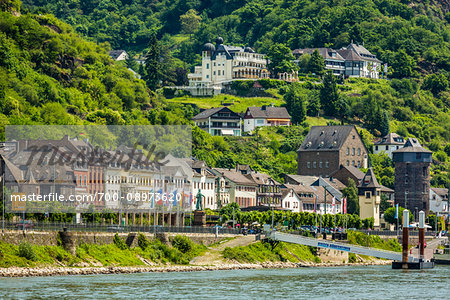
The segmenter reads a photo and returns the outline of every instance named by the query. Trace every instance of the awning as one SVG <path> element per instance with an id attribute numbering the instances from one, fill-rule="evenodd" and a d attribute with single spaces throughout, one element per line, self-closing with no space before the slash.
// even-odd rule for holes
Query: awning
<path id="1" fill-rule="evenodd" d="M 234 135 L 234 131 L 231 129 L 221 129 L 222 135 Z"/>

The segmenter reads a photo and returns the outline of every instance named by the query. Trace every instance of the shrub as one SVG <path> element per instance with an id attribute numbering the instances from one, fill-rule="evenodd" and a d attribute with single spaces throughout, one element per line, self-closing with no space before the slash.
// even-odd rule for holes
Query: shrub
<path id="1" fill-rule="evenodd" d="M 26 242 L 19 244 L 19 251 L 18 255 L 21 257 L 25 258 L 32 261 L 36 261 L 37 259 L 36 255 L 32 247 L 32 245 Z"/>
<path id="2" fill-rule="evenodd" d="M 124 250 L 128 249 L 128 247 L 123 240 L 119 237 L 118 233 L 117 232 L 114 236 L 113 241 L 116 247 L 117 247 L 122 250 Z"/>
<path id="3" fill-rule="evenodd" d="M 178 235 L 174 237 L 172 243 L 173 247 L 179 250 L 180 252 L 185 253 L 186 253 L 192 250 L 193 246 L 193 243 L 188 237 L 184 236 Z"/>
<path id="4" fill-rule="evenodd" d="M 149 240 L 141 233 L 138 236 L 138 246 L 143 250 L 145 250 L 150 244 Z"/>

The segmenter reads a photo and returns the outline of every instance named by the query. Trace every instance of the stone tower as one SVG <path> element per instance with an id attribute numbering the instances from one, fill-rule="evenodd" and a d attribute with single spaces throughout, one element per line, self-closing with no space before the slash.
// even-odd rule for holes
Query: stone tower
<path id="1" fill-rule="evenodd" d="M 403 147 L 393 152 L 393 160 L 395 164 L 395 203 L 402 207 L 408 208 L 413 214 L 416 222 L 418 219 L 418 212 L 422 210 L 428 214 L 429 210 L 430 176 L 430 165 L 432 161 L 432 152 L 422 147 L 418 140 L 414 138 L 409 138 Z"/>
<path id="2" fill-rule="evenodd" d="M 374 218 L 374 227 L 380 227 L 380 217 L 379 219 L 380 212 L 379 208 L 381 200 L 381 186 L 378 182 L 375 176 L 372 168 L 369 168 L 363 179 L 358 187 L 358 191 L 360 211 L 360 218 L 364 219 L 372 217 Z"/>

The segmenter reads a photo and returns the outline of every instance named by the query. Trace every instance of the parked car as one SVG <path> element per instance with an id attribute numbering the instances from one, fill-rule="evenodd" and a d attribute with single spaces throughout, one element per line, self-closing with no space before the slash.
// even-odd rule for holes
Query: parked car
<path id="1" fill-rule="evenodd" d="M 32 221 L 30 220 L 22 220 L 15 224 L 15 227 L 18 229 L 33 229 L 34 227 L 34 225 Z"/>

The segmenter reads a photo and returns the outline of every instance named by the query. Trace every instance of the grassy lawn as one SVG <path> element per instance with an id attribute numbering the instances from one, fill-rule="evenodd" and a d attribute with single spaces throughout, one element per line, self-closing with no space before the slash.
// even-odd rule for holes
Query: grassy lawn
<path id="1" fill-rule="evenodd" d="M 223 106 L 224 103 L 230 103 L 229 108 L 235 112 L 244 112 L 248 107 L 255 106 L 269 105 L 272 104 L 275 106 L 280 106 L 284 104 L 284 100 L 275 98 L 251 97 L 247 98 L 221 94 L 213 97 L 191 97 L 187 96 L 170 99 L 166 100 L 169 102 L 178 103 L 183 103 L 194 104 L 201 108 L 206 109 L 216 107 Z"/>

